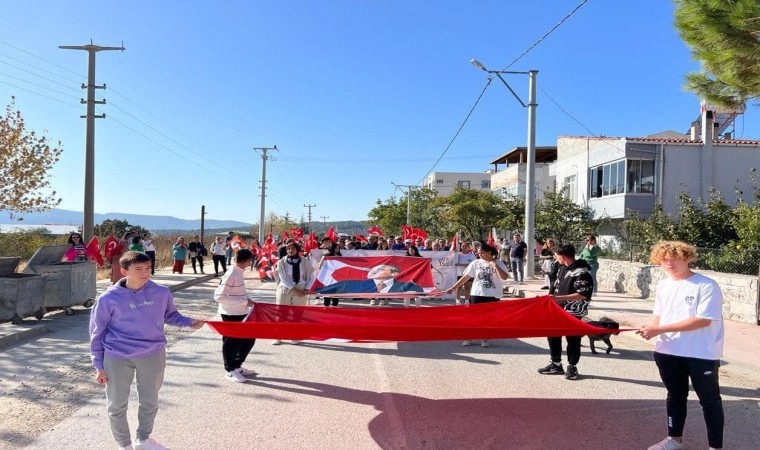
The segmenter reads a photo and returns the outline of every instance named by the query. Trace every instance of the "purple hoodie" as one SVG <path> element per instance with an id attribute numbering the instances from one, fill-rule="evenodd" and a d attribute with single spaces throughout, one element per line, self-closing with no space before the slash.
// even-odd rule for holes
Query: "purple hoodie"
<path id="1" fill-rule="evenodd" d="M 139 290 L 135 291 L 120 285 L 123 279 L 108 288 L 106 292 L 100 296 L 92 310 L 89 324 L 91 356 L 95 370 L 103 370 L 104 357 L 115 359 L 139 358 L 152 355 L 164 348 L 166 341 L 163 328 L 164 323 L 188 327 L 192 325 L 192 319 L 181 315 L 175 307 L 172 294 L 168 288 L 156 284 L 150 280 Z"/>

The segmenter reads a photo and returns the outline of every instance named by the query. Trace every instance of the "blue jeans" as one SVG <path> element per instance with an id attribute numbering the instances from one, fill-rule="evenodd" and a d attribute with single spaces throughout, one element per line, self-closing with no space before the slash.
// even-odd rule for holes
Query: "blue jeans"
<path id="1" fill-rule="evenodd" d="M 523 258 L 519 257 L 511 257 L 510 259 L 513 276 L 514 280 L 517 281 L 522 282 L 524 278 L 524 269 Z M 519 272 L 519 277 L 517 276 Z"/>
<path id="2" fill-rule="evenodd" d="M 596 276 L 599 266 L 599 262 L 594 262 L 596 263 L 589 263 L 591 269 L 590 271 L 593 281 L 593 293 L 596 293 L 598 289 L 597 277 Z"/>

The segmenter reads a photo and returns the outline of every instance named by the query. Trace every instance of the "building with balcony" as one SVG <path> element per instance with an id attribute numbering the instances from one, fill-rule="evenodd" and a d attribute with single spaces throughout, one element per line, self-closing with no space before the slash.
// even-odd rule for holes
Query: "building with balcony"
<path id="1" fill-rule="evenodd" d="M 524 199 L 526 191 L 527 147 L 516 147 L 490 162 L 494 167 L 491 177 L 491 189 L 494 194 L 504 197 L 515 197 Z M 543 196 L 543 192 L 555 190 L 555 162 L 557 158 L 557 146 L 536 147 L 536 158 L 534 186 L 536 190 L 534 198 L 539 201 Z M 499 171 L 499 164 L 507 165 Z"/>
<path id="2" fill-rule="evenodd" d="M 755 191 L 750 179 L 751 169 L 760 169 L 760 140 L 733 139 L 728 135 L 719 136 L 728 121 L 726 114 L 716 113 L 704 107 L 699 121 L 694 121 L 688 134 L 669 131 L 645 137 L 596 137 L 564 136 L 558 137 L 556 171 L 557 189 L 568 187 L 568 193 L 577 203 L 589 205 L 594 211 L 596 218 L 622 220 L 629 211 L 644 216 L 651 214 L 657 201 L 661 202 L 665 213 L 674 214 L 678 207 L 677 196 L 683 191 L 693 197 L 708 201 L 713 188 L 722 193 L 728 204 L 736 204 L 738 200 L 751 201 Z"/>

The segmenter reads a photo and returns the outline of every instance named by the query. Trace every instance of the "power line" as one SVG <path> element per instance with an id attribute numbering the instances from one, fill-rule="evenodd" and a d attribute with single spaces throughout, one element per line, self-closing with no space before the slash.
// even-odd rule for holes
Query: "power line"
<path id="1" fill-rule="evenodd" d="M 468 121 L 470 117 L 482 98 L 487 89 L 490 85 L 493 77 L 488 77 L 487 81 L 484 87 L 462 123 L 452 138 L 447 146 L 430 169 L 422 178 L 417 184 L 421 184 L 424 180 L 433 170 L 441 160 L 451 147 L 458 136 L 461 132 Z"/>
<path id="2" fill-rule="evenodd" d="M 34 83 L 18 77 L 8 74 L 0 72 L 0 75 L 20 81 L 39 88 L 46 89 L 59 94 L 77 99 L 80 99 L 81 97 L 59 91 L 40 84 Z"/>
<path id="3" fill-rule="evenodd" d="M 506 70 L 509 68 L 535 48 L 540 43 L 560 26 L 580 9 L 588 0 L 582 0 L 580 4 L 578 5 L 559 22 L 520 55 L 501 70 Z"/>
<path id="4" fill-rule="evenodd" d="M 53 83 L 69 89 L 78 90 L 67 84 L 56 81 L 38 74 L 19 66 L 9 63 L 5 61 L 0 61 L 0 63 L 4 64 L 22 71 L 37 77 L 44 79 Z M 37 68 L 34 65 L 33 67 Z"/>
<path id="5" fill-rule="evenodd" d="M 2 80 L 0 80 L 0 83 L 2 83 L 33 94 L 41 96 L 72 107 L 79 109 L 81 107 L 78 105 L 74 105 L 65 101 L 34 91 Z"/>
<path id="6" fill-rule="evenodd" d="M 59 68 L 76 75 L 81 78 L 85 76 L 81 74 L 65 67 L 52 62 L 48 60 L 16 46 L 5 41 L 0 39 L 0 43 L 4 44 L 19 51 L 29 55 L 47 63 L 51 65 Z M 61 75 L 53 73 L 55 75 L 73 82 L 77 83 L 79 82 L 65 77 Z M 47 72 L 52 73 L 44 69 L 39 69 Z M 25 64 L 31 65 L 25 62 L 23 63 Z"/>
<path id="7" fill-rule="evenodd" d="M 576 118 L 569 113 L 556 101 L 541 87 L 538 87 L 541 91 L 553 104 L 559 108 L 561 112 L 562 112 L 573 120 L 577 123 L 593 136 L 597 136 L 592 131 Z"/>

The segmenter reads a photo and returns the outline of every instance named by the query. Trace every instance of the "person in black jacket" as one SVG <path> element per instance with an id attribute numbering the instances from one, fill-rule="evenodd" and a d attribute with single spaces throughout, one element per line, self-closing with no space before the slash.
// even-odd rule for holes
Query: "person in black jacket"
<path id="1" fill-rule="evenodd" d="M 579 319 L 587 315 L 588 306 L 593 292 L 593 279 L 591 275 L 589 264 L 584 260 L 575 260 L 575 249 L 573 245 L 568 244 L 559 246 L 554 253 L 555 258 L 560 265 L 552 291 L 554 300 L 571 315 Z M 566 336 L 567 346 L 566 351 L 568 360 L 567 373 L 563 368 L 561 361 L 562 343 L 562 337 L 548 337 L 551 359 L 550 364 L 537 370 L 540 374 L 553 375 L 560 375 L 564 374 L 566 379 L 573 380 L 578 378 L 577 363 L 579 362 L 582 336 Z"/>
<path id="2" fill-rule="evenodd" d="M 188 250 L 194 272 L 194 273 L 198 273 L 196 267 L 196 262 L 198 263 L 200 271 L 203 275 L 204 272 L 203 257 L 207 255 L 207 250 L 197 235 L 193 237 L 193 239 L 188 245 Z"/>

